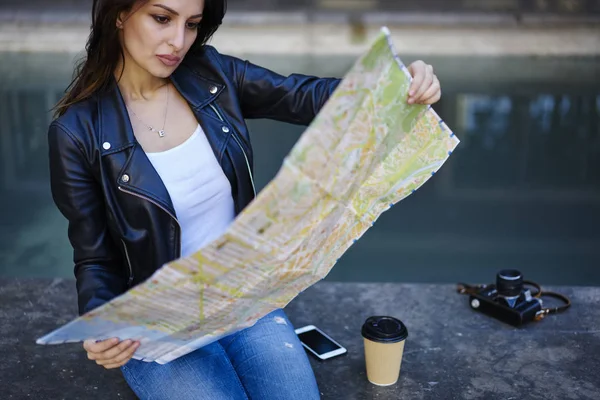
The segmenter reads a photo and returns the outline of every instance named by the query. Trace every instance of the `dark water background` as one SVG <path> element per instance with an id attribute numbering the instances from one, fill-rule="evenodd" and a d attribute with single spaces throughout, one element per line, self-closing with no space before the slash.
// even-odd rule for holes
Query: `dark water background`
<path id="1" fill-rule="evenodd" d="M 435 67 L 444 91 L 443 100 L 434 108 L 462 140 L 458 149 L 435 177 L 417 192 L 383 215 L 372 229 L 346 253 L 326 279 L 339 281 L 466 282 L 491 282 L 497 270 L 510 267 L 522 270 L 527 278 L 546 284 L 600 285 L 600 58 L 470 57 L 426 57 Z M 74 55 L 52 54 L 3 53 L 0 61 L 0 276 L 72 277 L 72 256 L 66 233 L 67 224 L 52 203 L 48 181 L 46 130 L 50 120 L 49 110 L 60 97 L 70 78 Z M 255 169 L 257 185 L 262 188 L 273 176 L 304 128 L 262 120 L 249 122 L 255 149 Z M 325 76 L 342 76 L 352 63 L 351 58 L 252 56 L 251 60 L 284 73 L 294 71 Z M 416 57 L 405 56 L 407 63 Z"/>

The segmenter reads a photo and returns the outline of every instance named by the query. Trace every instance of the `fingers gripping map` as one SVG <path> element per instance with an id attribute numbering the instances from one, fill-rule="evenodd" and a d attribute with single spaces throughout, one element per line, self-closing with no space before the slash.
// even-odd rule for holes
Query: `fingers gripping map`
<path id="1" fill-rule="evenodd" d="M 435 174 L 460 142 L 429 105 L 408 105 L 406 100 L 411 80 L 410 74 L 395 53 L 388 30 L 384 28 L 369 51 L 356 62 L 326 104 L 286 158 L 278 174 L 237 218 L 223 236 L 194 254 L 164 265 L 148 280 L 109 302 L 39 339 L 38 344 L 54 344 L 115 337 L 142 341 L 133 358 L 150 362 L 166 363 L 232 333 L 253 325 L 257 320 L 274 310 L 285 306 L 301 292 L 326 276 L 346 250 L 366 232 L 383 212 L 415 191 Z"/>

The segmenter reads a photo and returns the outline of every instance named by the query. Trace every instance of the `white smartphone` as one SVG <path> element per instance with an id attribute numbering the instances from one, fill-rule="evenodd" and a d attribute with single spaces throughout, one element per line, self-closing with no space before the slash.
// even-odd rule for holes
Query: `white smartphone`
<path id="1" fill-rule="evenodd" d="M 296 329 L 295 331 L 304 347 L 311 353 L 321 360 L 324 360 L 344 354 L 348 351 L 342 346 L 322 331 L 313 325 L 309 325 Z"/>

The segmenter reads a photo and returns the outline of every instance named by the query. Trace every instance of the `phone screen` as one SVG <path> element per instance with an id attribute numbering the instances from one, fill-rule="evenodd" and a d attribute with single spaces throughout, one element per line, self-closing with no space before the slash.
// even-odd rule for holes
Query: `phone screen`
<path id="1" fill-rule="evenodd" d="M 335 350 L 339 349 L 340 347 L 316 330 L 311 330 L 298 334 L 300 340 L 318 354 L 321 355 L 328 353 Z"/>

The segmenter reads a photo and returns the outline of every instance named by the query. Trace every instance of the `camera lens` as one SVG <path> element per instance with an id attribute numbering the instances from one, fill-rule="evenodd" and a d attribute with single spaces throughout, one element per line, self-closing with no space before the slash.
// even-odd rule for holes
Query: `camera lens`
<path id="1" fill-rule="evenodd" d="M 522 291 L 523 287 L 523 280 L 522 276 L 520 272 L 516 270 L 502 270 L 497 274 L 496 281 L 496 285 L 498 294 L 503 296 L 510 297 L 519 296 Z"/>

